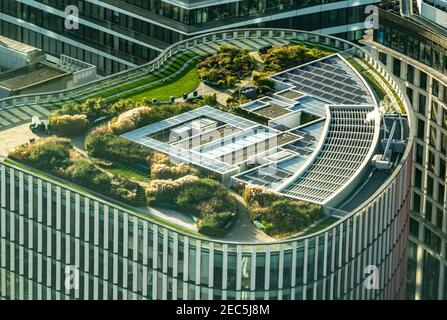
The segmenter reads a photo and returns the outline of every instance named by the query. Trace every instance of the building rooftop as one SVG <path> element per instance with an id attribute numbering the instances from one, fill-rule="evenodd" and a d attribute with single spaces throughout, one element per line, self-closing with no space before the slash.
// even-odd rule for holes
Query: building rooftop
<path id="1" fill-rule="evenodd" d="M 275 92 L 269 96 L 265 96 L 242 105 L 241 109 L 267 119 L 267 126 L 208 106 L 193 110 L 122 135 L 123 137 L 169 155 L 173 160 L 190 163 L 221 175 L 222 181 L 228 185 L 243 183 L 262 185 L 290 197 L 333 207 L 345 202 L 354 191 L 362 187 L 362 178 L 375 172 L 373 156 L 385 162 L 392 160 L 377 154 L 384 150 L 383 141 L 394 141 L 395 137 L 389 138 L 381 125 L 384 120 L 380 113 L 375 95 L 365 80 L 342 56 L 336 54 L 279 73 L 270 77 L 275 82 Z M 373 189 L 374 181 L 369 176 L 367 189 Z"/>
<path id="2" fill-rule="evenodd" d="M 41 52 L 41 50 L 37 48 L 28 45 L 14 40 L 0 35 L 0 46 L 4 47 L 22 54 L 28 54 L 36 52 Z"/>

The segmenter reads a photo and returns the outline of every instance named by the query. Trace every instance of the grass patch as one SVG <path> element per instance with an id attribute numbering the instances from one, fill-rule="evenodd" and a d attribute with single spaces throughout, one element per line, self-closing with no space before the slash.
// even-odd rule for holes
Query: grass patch
<path id="1" fill-rule="evenodd" d="M 193 53 L 189 52 L 181 55 L 174 59 L 174 60 L 170 65 L 163 69 L 155 71 L 158 74 L 153 74 L 138 80 L 106 90 L 93 96 L 98 97 L 103 97 L 103 98 L 112 96 L 122 92 L 130 90 L 134 88 L 139 91 L 138 87 L 149 84 L 158 80 L 160 80 L 174 73 L 178 70 L 190 59 L 197 56 Z"/>
<path id="2" fill-rule="evenodd" d="M 150 181 L 150 177 L 149 176 L 135 170 L 127 169 L 129 168 L 120 167 L 115 165 L 115 166 L 110 167 L 100 166 L 102 169 L 114 175 L 122 176 L 126 178 L 131 179 L 138 181 L 144 182 L 148 182 Z"/>
<path id="3" fill-rule="evenodd" d="M 136 102 L 145 98 L 151 99 L 155 98 L 160 101 L 168 100 L 172 96 L 179 98 L 185 93 L 189 93 L 195 90 L 200 85 L 200 80 L 196 68 L 196 63 L 192 63 L 180 73 L 162 83 L 158 83 L 151 87 L 121 95 L 120 98 L 127 98 Z"/>
<path id="4" fill-rule="evenodd" d="M 373 72 L 383 81 L 390 91 L 396 100 L 399 106 L 401 113 L 406 114 L 406 110 L 405 109 L 402 101 L 393 88 L 389 82 L 379 73 L 366 61 L 362 59 L 358 58 L 360 60 L 367 66 L 367 69 L 364 68 L 359 64 L 352 58 L 347 58 L 347 59 L 353 66 L 355 68 L 371 83 L 372 82 L 373 89 L 376 91 L 375 86 L 378 86 L 383 93 L 384 91 L 384 93 L 383 97 L 378 96 L 382 99 L 386 94 L 382 87 L 378 84 L 377 80 L 367 71 L 369 70 Z M 360 68 L 364 71 L 362 72 L 357 68 Z"/>
<path id="5" fill-rule="evenodd" d="M 339 219 L 334 217 L 328 216 L 327 216 L 312 226 L 306 231 L 302 234 L 299 236 L 304 236 L 309 235 L 316 232 L 324 229 L 328 227 L 338 221 Z"/>
<path id="6" fill-rule="evenodd" d="M 355 60 L 354 58 L 349 57 L 345 59 L 364 77 L 371 86 L 374 92 L 376 93 L 380 100 L 383 100 L 386 95 L 386 93 L 379 83 L 377 81 L 371 74 L 371 73 Z"/>

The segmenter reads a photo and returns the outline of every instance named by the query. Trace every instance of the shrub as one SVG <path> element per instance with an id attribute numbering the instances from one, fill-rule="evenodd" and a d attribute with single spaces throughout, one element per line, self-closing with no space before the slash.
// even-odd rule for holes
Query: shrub
<path id="1" fill-rule="evenodd" d="M 115 135 L 106 128 L 102 127 L 96 129 L 88 135 L 85 141 L 85 149 L 90 157 L 99 158 L 129 165 L 147 165 L 147 159 L 150 153 L 150 149 L 133 142 Z"/>
<path id="2" fill-rule="evenodd" d="M 249 207 L 249 215 L 251 219 L 259 221 L 266 227 L 265 232 L 271 235 L 278 235 L 297 232 L 308 226 L 319 219 L 323 216 L 322 206 L 305 201 L 286 198 L 272 191 L 260 186 L 248 185 L 243 192 L 243 196 Z"/>
<path id="3" fill-rule="evenodd" d="M 82 159 L 73 163 L 66 171 L 67 176 L 73 181 L 80 185 L 84 186 L 101 193 L 108 194 L 110 191 L 110 186 L 111 180 L 109 176 L 93 164 L 93 162 L 87 159 Z"/>
<path id="4" fill-rule="evenodd" d="M 127 99 L 123 99 L 121 100 L 120 100 L 108 107 L 106 111 L 108 115 L 113 116 L 111 117 L 116 116 L 125 112 L 132 109 L 136 108 L 136 103 L 131 100 Z"/>
<path id="5" fill-rule="evenodd" d="M 287 46 L 276 47 L 269 49 L 267 53 L 261 56 L 264 60 L 265 70 L 273 71 L 276 72 L 294 67 L 300 64 L 315 60 L 316 59 L 321 58 L 327 55 L 327 53 L 318 49 L 314 48 L 310 49 L 303 45 L 285 45 Z"/>
<path id="6" fill-rule="evenodd" d="M 231 87 L 238 81 L 250 75 L 255 66 L 254 59 L 249 55 L 249 51 L 245 49 L 239 49 L 235 47 L 225 46 L 220 46 L 216 53 L 206 58 L 197 64 L 197 70 L 202 79 L 214 83 L 220 87 Z"/>
<path id="7" fill-rule="evenodd" d="M 113 133 L 120 134 L 129 131 L 163 120 L 193 109 L 197 106 L 186 103 L 176 103 L 171 105 L 156 105 L 148 107 L 141 107 L 130 110 L 122 114 L 114 121 L 109 124 L 109 126 Z"/>
<path id="8" fill-rule="evenodd" d="M 114 176 L 111 181 L 110 195 L 114 198 L 123 202 L 127 203 L 131 205 L 137 205 L 137 197 L 139 189 L 139 185 L 135 182 L 120 176 Z"/>
<path id="9" fill-rule="evenodd" d="M 269 94 L 273 92 L 275 87 L 275 84 L 273 80 L 267 77 L 269 75 L 266 73 L 253 72 L 252 76 L 252 80 L 255 85 L 256 85 L 257 93 L 260 94 L 265 94 L 263 95 Z"/>
<path id="10" fill-rule="evenodd" d="M 175 201 L 180 210 L 194 214 L 201 215 L 199 207 L 202 202 L 209 201 L 215 197 L 225 197 L 228 191 L 221 184 L 214 180 L 205 178 L 206 179 L 200 179 L 190 184 L 184 185 L 176 197 Z"/>
<path id="11" fill-rule="evenodd" d="M 218 104 L 217 97 L 216 93 L 213 93 L 215 94 L 203 96 L 203 100 L 202 101 L 203 105 L 214 106 L 216 106 Z"/>
<path id="12" fill-rule="evenodd" d="M 76 135 L 83 132 L 89 127 L 89 122 L 86 115 L 62 115 L 60 116 L 51 116 L 49 120 L 49 124 L 54 132 L 55 131 L 58 135 L 69 136 Z"/>
<path id="13" fill-rule="evenodd" d="M 93 122 L 96 119 L 107 114 L 107 105 L 104 99 L 98 98 L 100 99 L 87 99 L 84 103 L 78 104 L 80 103 L 70 103 L 63 105 L 60 109 L 53 112 L 53 116 L 70 115 L 85 115 L 89 121 Z"/>
<path id="14" fill-rule="evenodd" d="M 266 207 L 272 205 L 273 201 L 281 199 L 281 196 L 275 192 L 262 186 L 254 185 L 246 185 L 243 192 L 243 197 L 246 202 L 249 206 L 253 206 Z"/>
<path id="15" fill-rule="evenodd" d="M 220 212 L 210 215 L 206 216 L 198 222 L 198 231 L 203 234 L 210 236 L 217 237 L 221 237 L 225 235 L 225 227 L 233 217 L 235 213 L 227 212 Z"/>
<path id="16" fill-rule="evenodd" d="M 97 192 L 114 198 L 132 205 L 136 205 L 137 195 L 140 188 L 137 183 L 122 177 L 117 176 L 111 177 L 96 166 L 91 160 L 84 158 L 73 150 L 72 146 L 68 140 L 54 137 L 42 139 L 34 143 L 21 146 L 9 154 L 11 158 L 27 163 L 35 167 L 55 174 Z"/>
<path id="17" fill-rule="evenodd" d="M 53 137 L 36 140 L 35 142 L 23 145 L 18 147 L 9 154 L 10 158 L 27 163 L 37 168 L 45 170 L 57 170 L 65 167 L 70 164 L 70 151 L 72 150 L 72 146 L 69 140 Z"/>
<path id="18" fill-rule="evenodd" d="M 211 198 L 207 201 L 203 201 L 196 206 L 202 217 L 206 217 L 206 216 L 215 214 L 217 212 L 221 212 L 226 211 L 235 213 L 238 212 L 238 207 L 235 199 L 230 196 L 228 192 L 224 192 L 221 196 L 216 196 Z"/>
<path id="19" fill-rule="evenodd" d="M 138 127 L 143 118 L 147 116 L 152 109 L 146 106 L 141 107 L 129 110 L 119 115 L 116 121 L 109 123 L 109 127 L 113 133 L 118 134 L 134 130 Z"/>
<path id="20" fill-rule="evenodd" d="M 195 176 L 190 175 L 174 180 L 170 179 L 164 180 L 152 180 L 147 187 L 146 192 L 149 203 L 161 205 L 168 203 L 174 204 L 178 210 L 187 214 L 199 217 L 198 226 L 199 232 L 212 236 L 222 236 L 225 232 L 225 226 L 231 217 L 237 215 L 238 211 L 238 206 L 236 200 L 231 196 L 226 188 L 215 180 L 209 179 L 200 179 Z"/>
<path id="21" fill-rule="evenodd" d="M 177 179 L 184 176 L 188 175 L 192 175 L 196 176 L 199 175 L 199 170 L 189 165 L 182 163 L 175 165 L 170 166 L 166 164 L 152 163 L 151 168 L 151 177 L 154 179 Z"/>
<path id="22" fill-rule="evenodd" d="M 166 155 L 166 154 L 159 152 L 155 151 L 150 154 L 150 162 L 154 164 L 169 164 L 170 162 L 169 156 Z"/>
<path id="23" fill-rule="evenodd" d="M 174 180 L 170 179 L 164 180 L 151 180 L 146 189 L 146 194 L 148 199 L 152 202 L 173 202 L 177 194 L 182 187 L 196 182 L 200 179 L 195 176 L 187 176 Z"/>

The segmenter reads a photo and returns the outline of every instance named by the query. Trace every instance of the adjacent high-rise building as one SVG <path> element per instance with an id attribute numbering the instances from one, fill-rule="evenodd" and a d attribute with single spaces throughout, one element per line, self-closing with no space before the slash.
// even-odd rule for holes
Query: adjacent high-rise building
<path id="1" fill-rule="evenodd" d="M 410 234 L 407 290 L 409 299 L 447 299 L 447 212 L 446 189 L 447 119 L 447 2 L 442 0 L 394 1 L 383 3 L 379 15 L 379 28 L 373 32 L 373 39 L 369 38 L 363 42 L 371 46 L 371 53 L 385 64 L 405 89 L 413 108 L 416 127 L 413 157 L 414 163 L 412 204 L 410 226 Z"/>
<path id="2" fill-rule="evenodd" d="M 362 37 L 365 18 L 371 11 L 365 10 L 367 5 L 379 2 L 375 0 L 307 0 L 303 1 L 289 0 L 198 1 L 194 0 L 181 1 L 149 0 L 107 0 L 103 1 L 89 0 L 74 1 L 68 0 L 1 0 L 0 5 L 0 34 L 41 49 L 51 55 L 58 57 L 63 54 L 97 66 L 99 73 L 109 74 L 150 61 L 161 53 L 169 45 L 195 35 L 232 28 L 251 27 L 289 28 L 316 31 L 326 34 L 331 34 L 350 40 L 356 40 Z"/>

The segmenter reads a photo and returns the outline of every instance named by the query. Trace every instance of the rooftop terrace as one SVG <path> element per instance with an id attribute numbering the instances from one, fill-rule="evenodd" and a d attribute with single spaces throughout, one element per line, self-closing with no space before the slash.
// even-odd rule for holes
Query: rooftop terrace
<path id="1" fill-rule="evenodd" d="M 338 53 L 282 72 L 269 77 L 275 82 L 275 92 L 269 96 L 262 97 L 241 106 L 245 111 L 267 118 L 268 122 L 266 126 L 220 110 L 206 106 L 125 134 L 123 137 L 167 154 L 177 161 L 188 162 L 222 175 L 224 183 L 231 185 L 242 183 L 262 185 L 290 197 L 332 207 L 341 206 L 355 190 L 363 188 L 372 192 L 379 187 L 370 176 L 386 177 L 390 171 L 376 172 L 372 157 L 378 153 L 385 152 L 385 148 L 380 142 L 388 137 L 381 126 L 384 121 L 379 111 L 377 99 L 365 79 Z M 366 176 L 369 184 L 361 184 Z M 392 162 L 397 159 L 386 159 Z"/>

